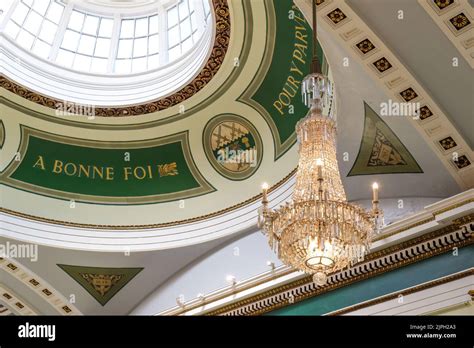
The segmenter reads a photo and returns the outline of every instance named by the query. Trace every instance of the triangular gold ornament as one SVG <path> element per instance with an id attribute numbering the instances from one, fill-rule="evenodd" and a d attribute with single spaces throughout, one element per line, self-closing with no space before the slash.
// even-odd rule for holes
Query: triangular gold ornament
<path id="1" fill-rule="evenodd" d="M 103 306 L 142 270 L 144 268 L 112 268 L 90 267 L 57 264 L 58 266 L 77 282 Z"/>
<path id="2" fill-rule="evenodd" d="M 382 119 L 368 104 L 364 102 L 365 114 L 364 130 L 360 147 L 359 152 L 353 166 L 347 176 L 378 174 L 409 173 L 424 173 L 414 158 L 395 134 Z"/>

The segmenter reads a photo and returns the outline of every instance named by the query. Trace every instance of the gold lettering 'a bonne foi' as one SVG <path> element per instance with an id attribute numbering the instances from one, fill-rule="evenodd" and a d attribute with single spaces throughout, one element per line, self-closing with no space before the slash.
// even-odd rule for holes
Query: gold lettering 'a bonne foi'
<path id="1" fill-rule="evenodd" d="M 114 167 L 106 167 L 91 165 L 78 164 L 71 162 L 64 162 L 60 160 L 54 160 L 52 171 L 55 174 L 64 174 L 71 177 L 83 177 L 93 179 L 114 180 Z"/>
<path id="2" fill-rule="evenodd" d="M 114 167 L 106 166 L 87 165 L 80 163 L 67 162 L 56 159 L 52 161 L 52 166 L 46 166 L 44 157 L 40 155 L 32 167 L 45 171 L 47 167 L 50 172 L 57 175 L 64 175 L 70 177 L 104 180 L 116 180 L 116 171 Z M 120 173 L 119 179 L 127 181 L 131 179 L 141 180 L 159 178 L 169 176 L 175 176 L 179 174 L 176 161 L 171 163 L 118 168 L 117 173 Z"/>
<path id="3" fill-rule="evenodd" d="M 303 25 L 305 22 L 304 18 L 297 15 L 295 15 L 294 20 L 296 24 L 295 29 L 295 41 L 292 54 L 290 66 L 290 72 L 277 98 L 274 102 L 273 105 L 280 115 L 285 116 L 285 109 L 292 104 L 293 98 L 297 95 L 301 81 L 304 76 L 303 72 L 307 61 L 308 35 L 306 27 Z"/>
<path id="4" fill-rule="evenodd" d="M 39 168 L 43 170 L 45 170 L 45 168 L 43 156 L 38 156 L 38 158 L 34 165 L 33 164 L 33 168 Z"/>

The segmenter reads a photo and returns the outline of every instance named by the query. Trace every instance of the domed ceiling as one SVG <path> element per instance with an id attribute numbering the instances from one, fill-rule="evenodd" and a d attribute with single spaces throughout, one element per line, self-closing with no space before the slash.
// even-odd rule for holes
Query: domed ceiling
<path id="1" fill-rule="evenodd" d="M 297 121 L 307 113 L 300 96 L 300 81 L 309 70 L 311 56 L 310 27 L 300 9 L 309 4 L 288 0 L 236 1 L 214 0 L 212 4 L 213 38 L 206 60 L 195 75 L 191 76 L 180 89 L 157 99 L 150 99 L 134 105 L 98 105 L 61 100 L 55 91 L 38 91 L 17 81 L 16 66 L 6 67 L 1 78 L 2 88 L 1 146 L 2 208 L 4 212 L 29 219 L 80 227 L 137 229 L 173 226 L 180 222 L 192 223 L 241 209 L 258 200 L 261 183 L 268 182 L 282 200 L 290 194 L 291 176 L 297 164 L 297 150 L 294 128 Z M 369 186 L 374 177 L 382 182 L 383 192 L 390 197 L 420 195 L 448 196 L 471 184 L 466 170 L 471 168 L 471 154 L 460 136 L 438 134 L 427 143 L 418 136 L 412 122 L 421 122 L 405 119 L 382 119 L 377 106 L 387 98 L 377 86 L 380 78 L 389 92 L 399 94 L 398 98 L 413 98 L 423 101 L 424 91 L 416 85 L 397 84 L 397 74 L 402 73 L 404 81 L 409 81 L 409 76 L 372 31 L 364 32 L 365 25 L 350 8 L 345 11 L 321 0 L 322 17 L 321 40 L 325 52 L 318 48 L 324 71 L 335 81 L 338 97 L 331 107 L 338 117 L 340 165 L 350 200 L 369 199 Z M 454 163 L 447 156 L 451 153 L 448 142 L 451 136 L 460 150 L 460 160 Z M 402 175 L 414 182 L 405 188 L 389 184 L 402 179 Z M 441 114 L 433 103 L 422 105 L 442 120 Z M 362 63 L 353 60 L 346 65 L 348 47 Z M 113 7 L 117 4 L 127 7 L 129 2 L 105 1 Z M 103 4 L 103 0 L 95 0 L 84 3 Z M 140 94 L 140 90 L 131 89 L 130 93 Z M 373 75 L 367 75 L 365 63 Z M 117 93 L 129 93 L 121 88 Z M 144 7 L 153 2 L 143 1 Z M 25 59 L 20 65 L 29 66 Z"/>
<path id="2" fill-rule="evenodd" d="M 6 18 L 10 17 L 9 0 L 1 2 L 0 27 L 0 177 L 1 181 L 0 240 L 39 244 L 40 260 L 0 261 L 6 285 L 21 282 L 23 292 L 2 287 L 14 303 L 31 296 L 32 308 L 43 314 L 91 313 L 114 314 L 131 312 L 144 298 L 193 263 L 201 263 L 204 255 L 216 247 L 225 258 L 241 246 L 242 257 L 221 263 L 222 269 L 209 268 L 214 277 L 235 270 L 229 263 L 243 264 L 252 276 L 269 268 L 264 261 L 259 264 L 247 255 L 278 261 L 268 248 L 260 249 L 266 242 L 258 232 L 248 240 L 249 249 L 236 238 L 255 231 L 262 182 L 270 183 L 270 204 L 276 206 L 290 199 L 298 155 L 294 126 L 306 113 L 299 90 L 301 79 L 309 71 L 310 55 L 310 0 L 212 0 L 210 44 L 195 53 L 203 60 L 191 59 L 196 71 L 179 75 L 175 72 L 189 68 L 189 61 L 178 60 L 177 70 L 148 71 L 141 75 L 116 76 L 79 72 L 56 66 L 22 48 L 4 32 Z M 414 212 L 418 229 L 420 221 L 433 227 L 445 224 L 443 206 L 431 203 L 474 187 L 472 140 L 472 82 L 465 77 L 472 73 L 472 17 L 463 28 L 453 18 L 462 13 L 470 17 L 470 4 L 457 1 L 438 9 L 435 1 L 391 0 L 318 0 L 319 53 L 324 68 L 336 85 L 337 96 L 331 107 L 337 118 L 339 167 L 348 199 L 363 204 L 370 200 L 370 184 L 377 180 L 387 223 Z M 140 1 L 87 0 L 62 2 L 67 6 L 78 4 L 91 13 L 142 16 L 151 9 L 175 6 L 178 0 Z M 124 276 L 119 284 L 130 283 L 105 295 L 78 278 L 79 271 L 88 275 Z M 419 117 L 386 117 L 381 106 L 409 100 L 420 104 Z M 60 294 L 78 294 L 77 307 L 71 305 Z M 392 15 L 400 9 L 413 18 L 405 22 Z M 175 294 L 173 289 L 163 308 L 174 305 Z M 20 314 L 31 313 L 27 302 L 21 302 L 25 309 Z M 227 250 L 221 250 L 221 243 L 232 241 Z M 458 67 L 451 66 L 452 57 L 458 57 Z M 190 273 L 190 284 L 195 282 L 195 275 Z M 30 294 L 32 288 L 38 296 L 35 300 Z"/>

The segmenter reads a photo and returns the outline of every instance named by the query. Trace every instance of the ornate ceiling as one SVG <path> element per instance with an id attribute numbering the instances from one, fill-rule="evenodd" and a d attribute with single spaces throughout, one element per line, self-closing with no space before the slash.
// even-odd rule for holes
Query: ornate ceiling
<path id="1" fill-rule="evenodd" d="M 18 301 L 28 312 L 30 305 L 23 300 L 32 288 L 36 293 L 34 306 L 44 313 L 61 313 L 65 299 L 51 288 L 44 278 L 65 294 L 77 293 L 82 313 L 116 314 L 131 310 L 150 292 L 187 265 L 232 237 L 254 230 L 261 183 L 268 182 L 273 188 L 269 198 L 278 205 L 290 197 L 297 154 L 294 126 L 305 113 L 298 86 L 309 66 L 311 48 L 308 42 L 310 29 L 302 13 L 309 15 L 309 0 L 215 0 L 216 29 L 213 53 L 199 74 L 177 93 L 133 107 L 93 107 L 68 110 L 69 102 L 23 87 L 2 69 L 0 96 L 0 149 L 2 238 L 40 244 L 42 255 L 49 255 L 36 263 L 24 261 L 31 270 L 15 263 L 13 270 L 3 258 L 1 264 L 10 285 L 21 279 L 25 291 L 17 295 L 2 287 L 12 298 L 3 301 L 11 309 Z M 386 8 L 395 2 L 319 0 L 320 46 L 319 53 L 336 87 L 337 97 L 332 106 L 336 109 L 338 128 L 338 156 L 340 169 L 349 200 L 364 201 L 370 199 L 370 184 L 374 181 L 381 183 L 381 197 L 388 209 L 398 212 L 400 199 L 425 197 L 429 203 L 473 187 L 473 155 L 469 139 L 472 118 L 468 76 L 472 46 L 464 47 L 472 31 L 453 32 L 445 21 L 469 5 L 455 0 L 456 7 L 438 11 L 427 1 L 403 1 L 401 5 L 407 14 L 415 11 L 430 30 L 420 33 L 412 21 L 396 22 Z M 380 106 L 390 100 L 420 102 L 420 118 L 384 116 Z M 442 64 L 456 55 L 459 59 L 458 71 Z M 415 35 L 417 48 L 406 44 L 408 35 Z M 242 161 L 232 161 L 232 151 L 241 155 Z M 105 279 L 101 288 L 94 279 Z M 393 26 L 383 26 L 389 19 Z"/>
<path id="2" fill-rule="evenodd" d="M 299 84 L 309 67 L 309 27 L 298 7 L 291 1 L 243 1 L 215 0 L 214 4 L 216 27 L 214 49 L 199 74 L 181 90 L 162 99 L 128 107 L 101 107 L 73 104 L 40 94 L 19 85 L 6 73 L 1 78 L 2 117 L 0 130 L 2 150 L 1 169 L 5 212 L 34 219 L 80 226 L 137 228 L 166 226 L 182 221 L 190 222 L 232 211 L 258 199 L 259 187 L 263 181 L 277 186 L 285 182 L 296 166 L 295 123 L 307 113 L 300 99 Z M 471 185 L 472 151 L 437 104 L 377 35 L 350 6 L 334 1 L 320 1 L 321 39 L 325 54 L 319 49 L 324 68 L 335 81 L 338 97 L 334 105 L 338 119 L 340 164 L 350 200 L 367 200 L 370 182 L 375 179 L 381 181 L 385 196 L 409 195 L 445 197 Z M 379 105 L 387 101 L 387 95 L 394 100 L 421 102 L 421 119 L 382 117 Z M 413 185 L 404 191 L 391 184 L 402 178 L 394 175 L 408 176 Z M 304 0 L 297 3 L 306 12 Z M 460 156 L 450 158 L 454 151 Z"/>

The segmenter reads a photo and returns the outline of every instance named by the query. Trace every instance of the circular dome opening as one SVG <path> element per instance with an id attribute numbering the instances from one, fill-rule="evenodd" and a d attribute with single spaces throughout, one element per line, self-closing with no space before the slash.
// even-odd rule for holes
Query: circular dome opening
<path id="1" fill-rule="evenodd" d="M 137 105 L 171 95 L 194 79 L 202 69 L 211 55 L 217 32 L 215 24 L 217 19 L 214 13 L 212 0 L 30 0 L 3 0 L 7 2 L 2 8 L 6 9 L 0 19 L 1 56 L 4 63 L 0 72 L 17 83 L 45 96 L 81 104 L 100 106 L 119 106 Z"/>
<path id="2" fill-rule="evenodd" d="M 5 34 L 18 45 L 39 57 L 66 68 L 78 71 L 99 74 L 127 75 L 158 69 L 179 59 L 193 48 L 200 40 L 210 22 L 211 9 L 208 0 L 145 1 L 126 1 L 100 0 L 78 1 L 43 0 L 20 0 L 12 11 L 5 28 Z"/>

